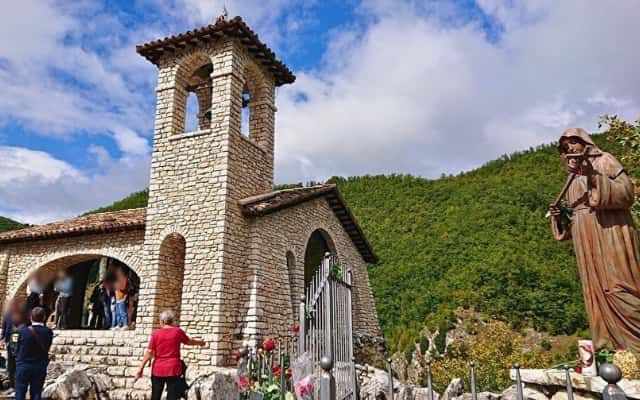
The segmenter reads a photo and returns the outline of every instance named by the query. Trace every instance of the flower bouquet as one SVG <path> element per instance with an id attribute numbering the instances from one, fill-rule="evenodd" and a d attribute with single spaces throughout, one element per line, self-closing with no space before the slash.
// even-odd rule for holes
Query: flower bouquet
<path id="1" fill-rule="evenodd" d="M 309 400 L 313 399 L 314 392 L 315 380 L 313 373 L 313 364 L 310 356 L 308 353 L 304 353 L 293 362 L 292 369 L 294 388 L 297 400 Z"/>

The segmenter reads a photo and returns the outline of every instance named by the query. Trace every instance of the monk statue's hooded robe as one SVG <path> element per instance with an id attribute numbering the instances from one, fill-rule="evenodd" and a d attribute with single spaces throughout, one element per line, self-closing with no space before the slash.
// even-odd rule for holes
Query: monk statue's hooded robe
<path id="1" fill-rule="evenodd" d="M 634 199 L 634 185 L 619 162 L 610 153 L 602 152 L 602 156 L 589 158 L 595 171 L 591 178 L 578 175 L 567 191 L 567 200 L 573 212 L 569 229 L 564 230 L 556 223 L 552 223 L 553 236 L 557 240 L 573 239 L 590 327 L 595 348 L 624 349 L 640 350 L 640 258 L 637 233 L 630 212 Z M 579 137 L 585 144 L 593 147 L 591 153 L 600 152 L 584 130 L 574 128 L 566 131 L 561 138 Z"/>

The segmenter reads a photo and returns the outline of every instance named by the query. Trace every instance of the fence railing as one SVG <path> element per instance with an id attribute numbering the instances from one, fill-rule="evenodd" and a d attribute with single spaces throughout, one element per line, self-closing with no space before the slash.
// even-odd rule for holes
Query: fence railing
<path id="1" fill-rule="evenodd" d="M 284 400 L 286 391 L 293 393 L 295 389 L 293 368 L 294 361 L 309 365 L 309 375 L 315 384 L 311 384 L 313 399 L 330 400 L 359 400 L 353 345 L 352 292 L 352 273 L 340 264 L 337 257 L 327 253 L 306 288 L 299 305 L 299 331 L 295 337 L 275 338 L 252 349 L 248 348 L 241 349 L 238 353 L 238 377 L 244 377 L 237 382 L 241 392 L 238 399 L 247 399 L 260 398 L 262 392 L 255 390 L 256 386 L 262 391 L 269 390 L 278 390 L 277 398 Z M 278 388 L 271 387 L 274 382 Z"/>
<path id="2" fill-rule="evenodd" d="M 327 253 L 306 289 L 306 296 L 300 300 L 299 321 L 300 330 L 298 344 L 298 354 L 308 354 L 314 366 L 321 366 L 315 370 L 318 381 L 325 376 L 324 366 L 332 365 L 330 373 L 335 383 L 335 400 L 351 400 L 357 398 L 353 346 L 352 301 L 352 272 L 341 265 L 337 257 Z"/>
<path id="3" fill-rule="evenodd" d="M 273 358 L 266 356 L 264 352 L 252 352 L 245 348 L 241 353 L 242 358 L 239 364 L 243 363 L 242 359 L 246 360 L 246 367 L 249 371 L 250 376 L 255 377 L 256 381 L 266 380 L 270 383 L 277 378 L 283 387 L 280 393 L 280 399 L 284 400 L 286 391 L 294 392 L 294 385 L 290 375 L 282 368 L 275 373 L 271 367 Z M 321 370 L 313 399 L 322 400 L 340 400 L 334 369 L 332 357 L 325 356 L 320 361 L 319 365 Z M 622 377 L 620 369 L 612 363 L 604 363 L 599 368 L 599 376 L 607 383 L 602 392 L 602 400 L 626 400 L 627 398 L 623 390 L 618 384 Z M 469 364 L 471 399 L 478 400 L 478 390 L 476 380 L 476 362 L 472 360 Z M 521 378 L 520 365 L 516 364 L 512 367 L 515 371 L 516 391 L 516 400 L 524 400 L 524 391 L 525 385 Z M 390 359 L 388 359 L 388 379 L 387 400 L 394 400 L 397 389 L 394 385 L 393 373 Z M 563 366 L 565 372 L 567 400 L 574 400 L 574 390 L 571 375 L 571 369 L 567 364 Z M 427 362 L 427 378 L 428 400 L 435 400 L 435 394 L 432 384 L 432 375 L 430 362 Z M 353 399 L 360 400 L 358 376 L 354 375 Z M 283 352 L 279 352 L 279 359 L 280 365 L 287 366 L 287 355 Z M 238 397 L 242 399 L 247 397 Z"/>
<path id="4" fill-rule="evenodd" d="M 602 400 L 626 400 L 627 398 L 624 392 L 617 383 L 622 379 L 621 370 L 615 365 L 611 363 L 605 363 L 599 366 L 599 376 L 607 383 L 602 392 Z M 469 364 L 471 399 L 478 400 L 478 390 L 476 380 L 476 362 L 472 360 Z M 516 400 L 524 400 L 524 386 L 521 376 L 519 363 L 513 366 L 515 371 L 516 389 Z M 571 370 L 569 365 L 564 365 L 563 368 L 565 372 L 567 400 L 574 400 L 573 382 L 571 376 Z M 387 396 L 387 400 L 394 400 L 395 391 L 393 373 L 391 363 L 391 359 L 387 359 L 388 367 L 388 378 L 389 386 Z M 432 375 L 430 362 L 428 360 L 426 369 L 427 376 L 428 400 L 434 400 L 434 393 L 432 385 Z"/>

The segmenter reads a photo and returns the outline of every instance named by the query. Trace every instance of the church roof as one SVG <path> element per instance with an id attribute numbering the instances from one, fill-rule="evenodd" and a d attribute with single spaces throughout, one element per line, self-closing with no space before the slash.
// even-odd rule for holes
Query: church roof
<path id="1" fill-rule="evenodd" d="M 277 59 L 275 55 L 259 38 L 257 34 L 250 29 L 240 16 L 228 20 L 220 17 L 215 24 L 210 24 L 203 27 L 136 46 L 136 51 L 153 63 L 157 65 L 161 57 L 168 52 L 172 52 L 202 43 L 214 42 L 223 36 L 238 38 L 253 57 L 275 76 L 277 86 L 295 82 L 295 75 L 288 69 L 284 63 Z"/>
<path id="2" fill-rule="evenodd" d="M 5 243 L 46 239 L 93 234 L 97 234 L 144 229 L 145 224 L 146 208 L 139 208 L 120 211 L 108 212 L 88 215 L 53 223 L 0 233 L 0 244 Z"/>
<path id="3" fill-rule="evenodd" d="M 281 190 L 268 193 L 243 199 L 239 201 L 244 217 L 260 217 L 285 209 L 289 208 L 314 199 L 322 197 L 326 198 L 329 205 L 365 261 L 372 263 L 377 263 L 378 259 L 360 227 L 339 192 L 335 184 L 327 184 L 304 188 L 297 188 Z"/>
<path id="4" fill-rule="evenodd" d="M 324 197 L 363 258 L 367 262 L 376 263 L 378 260 L 363 232 L 334 184 L 327 184 L 310 187 L 280 190 L 246 198 L 239 201 L 244 217 L 254 218 L 263 216 L 298 205 L 317 198 Z M 108 212 L 87 215 L 62 221 L 0 233 L 0 244 L 86 235 L 118 232 L 145 229 L 146 207 L 128 210 Z"/>

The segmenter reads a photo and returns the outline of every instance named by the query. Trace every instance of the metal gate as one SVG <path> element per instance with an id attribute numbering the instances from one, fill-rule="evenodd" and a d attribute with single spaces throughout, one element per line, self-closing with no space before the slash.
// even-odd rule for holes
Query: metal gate
<path id="1" fill-rule="evenodd" d="M 336 257 L 327 253 L 311 281 L 305 289 L 306 294 L 300 305 L 300 319 L 299 354 L 307 352 L 311 358 L 316 372 L 316 378 L 319 379 L 321 373 L 320 360 L 324 357 L 330 357 L 333 364 L 332 376 L 336 379 L 336 400 L 356 399 L 356 385 L 355 364 L 353 356 L 352 294 L 352 273 L 341 265 Z"/>

